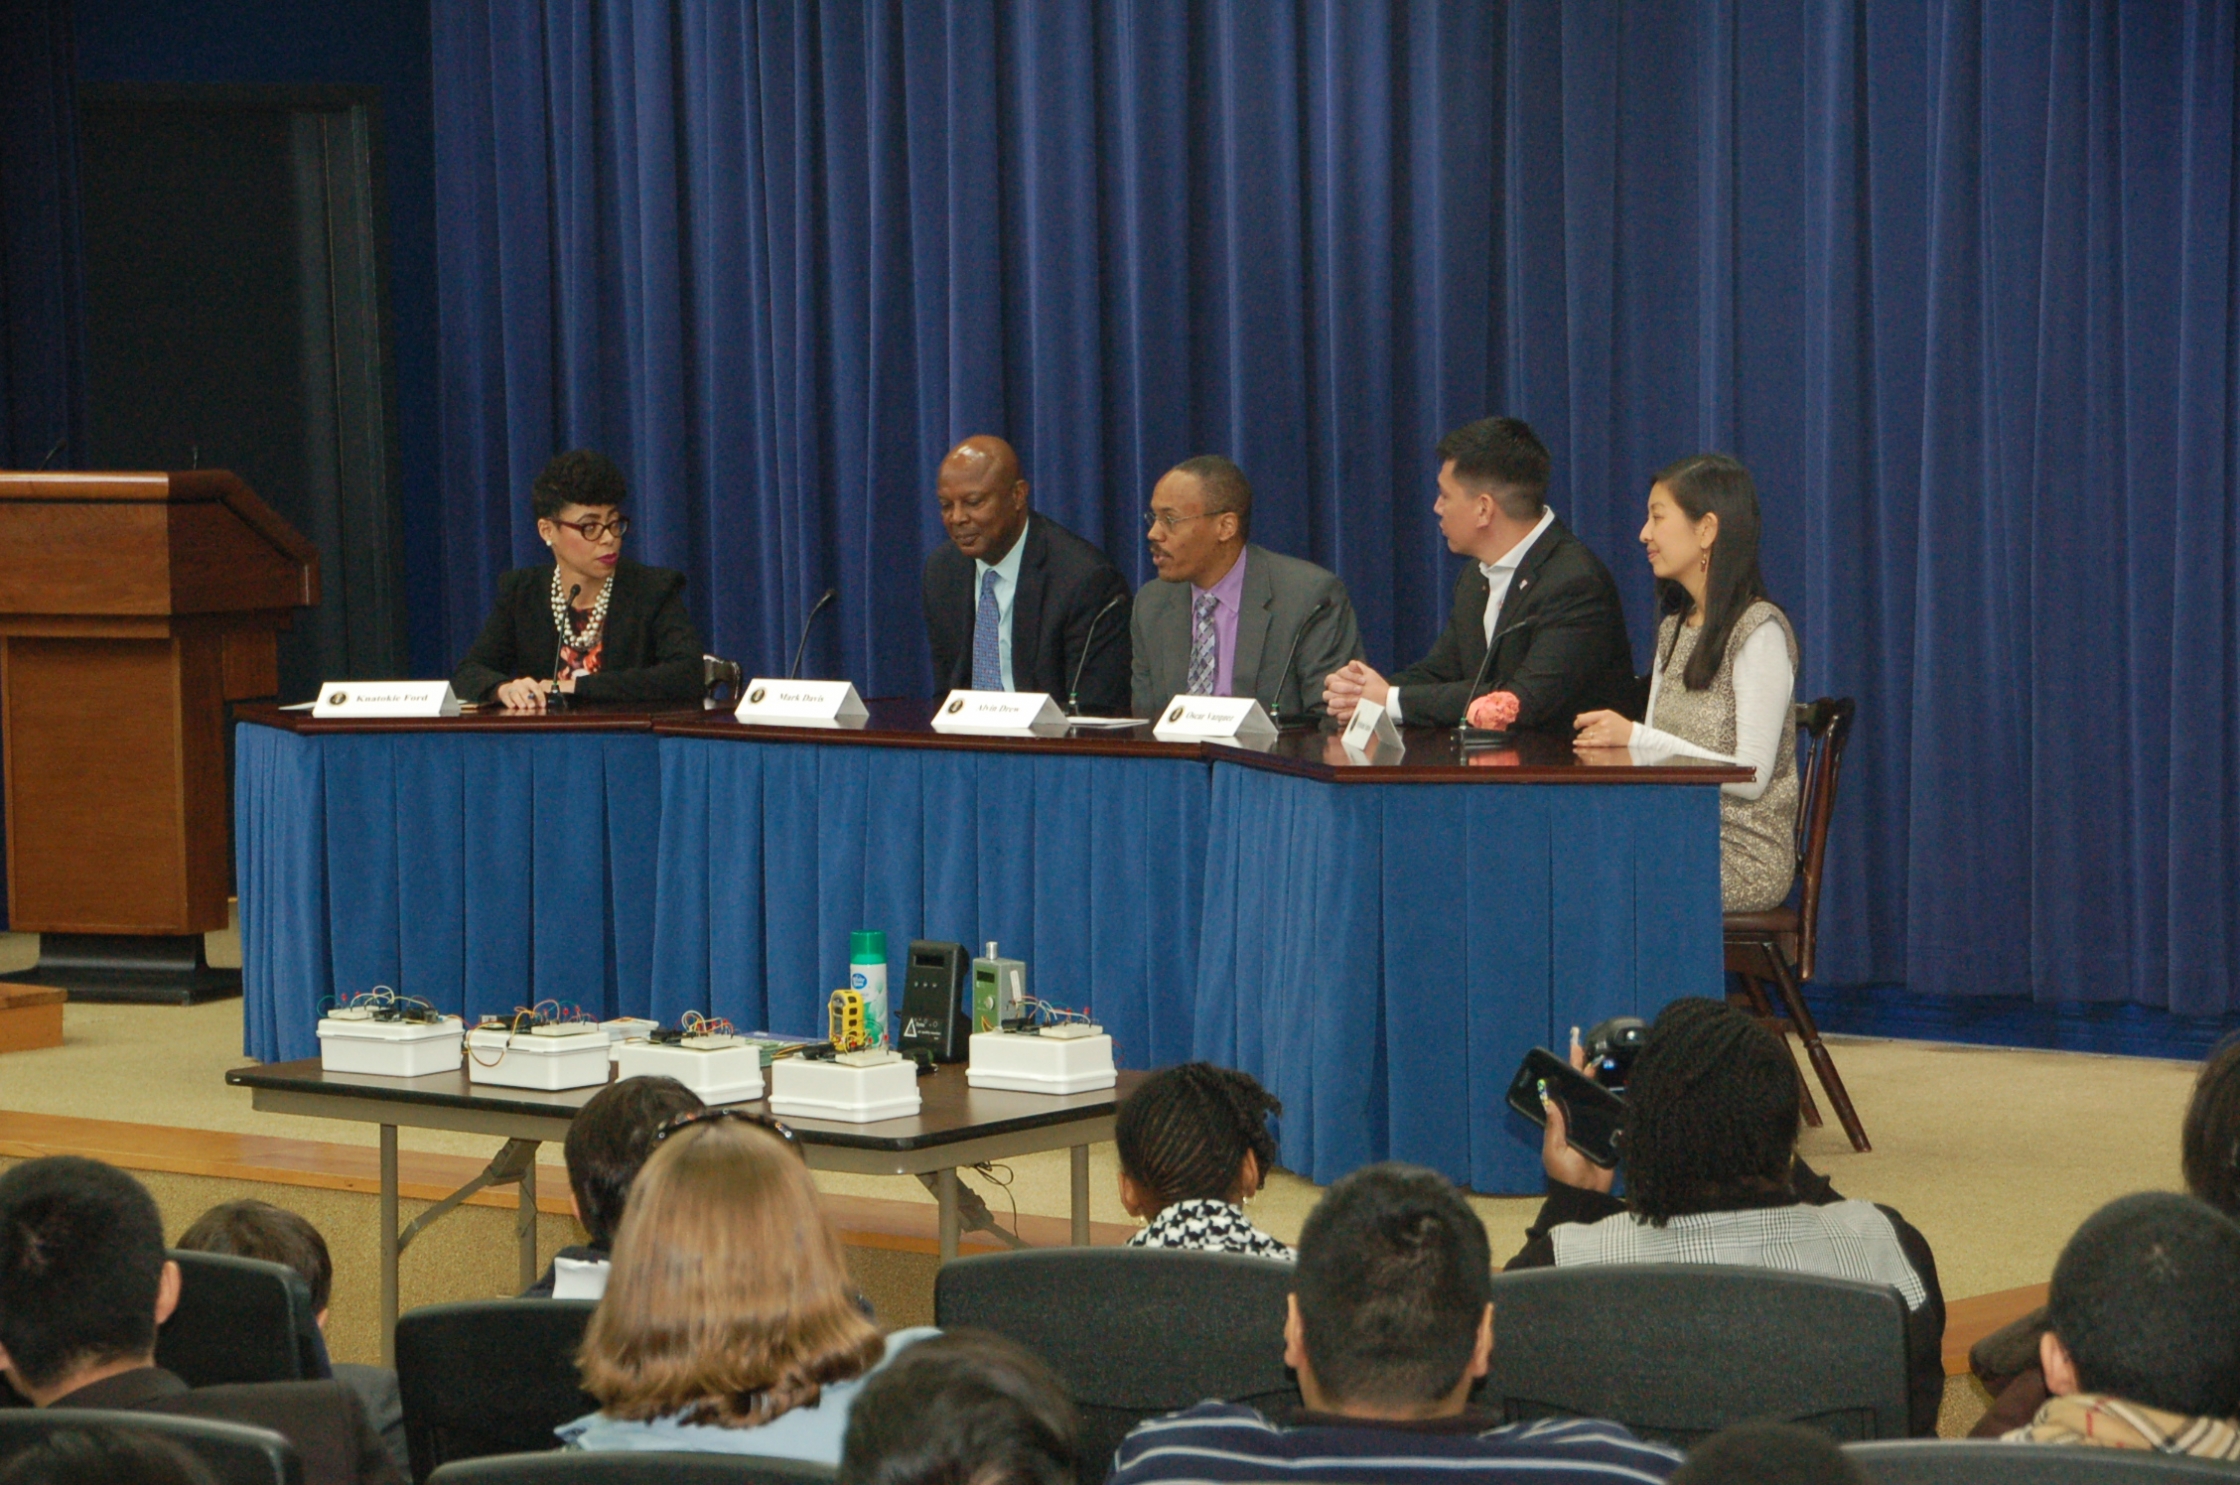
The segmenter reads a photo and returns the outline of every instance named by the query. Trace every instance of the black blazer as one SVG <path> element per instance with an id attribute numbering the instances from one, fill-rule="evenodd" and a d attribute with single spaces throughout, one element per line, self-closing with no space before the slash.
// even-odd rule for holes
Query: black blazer
<path id="1" fill-rule="evenodd" d="M 1125 579 L 1100 549 L 1037 512 L 1030 517 L 1012 610 L 1013 680 L 1019 692 L 1046 691 L 1064 705 L 1094 617 L 1115 596 L 1122 601 L 1095 624 L 1093 643 L 1078 688 L 1083 713 L 1126 716 L 1131 698 L 1130 593 Z M 975 562 L 946 540 L 926 559 L 922 600 L 938 691 L 970 687 L 977 602 Z"/>
<path id="2" fill-rule="evenodd" d="M 175 1374 L 152 1366 L 124 1372 L 81 1388 L 58 1400 L 53 1407 L 157 1412 L 213 1419 L 272 1429 L 290 1441 L 302 1459 L 304 1485 L 404 1485 L 405 1479 L 365 1417 L 355 1392 L 334 1381 L 244 1384 L 190 1390 Z"/>
<path id="3" fill-rule="evenodd" d="M 1458 725 L 1475 694 L 1507 689 L 1519 698 L 1518 727 L 1569 729 L 1577 714 L 1600 708 L 1623 710 L 1634 689 L 1630 644 L 1618 592 L 1603 562 L 1559 522 L 1554 522 L 1528 550 L 1513 577 L 1494 627 L 1495 653 L 1476 689 L 1471 684 L 1487 654 L 1484 613 L 1491 586 L 1474 561 L 1458 576 L 1449 622 L 1431 651 L 1422 660 L 1387 679 L 1404 690 L 1401 719 L 1407 724 Z"/>
<path id="4" fill-rule="evenodd" d="M 680 572 L 638 564 L 626 558 L 617 563 L 602 642 L 601 670 L 578 681 L 573 696 L 582 701 L 650 701 L 699 702 L 705 689 L 702 643 L 684 602 L 685 577 Z M 486 702 L 501 684 L 520 677 L 551 677 L 559 641 L 551 611 L 552 564 L 509 572 L 500 579 L 497 605 L 452 679 L 453 690 L 463 701 Z"/>

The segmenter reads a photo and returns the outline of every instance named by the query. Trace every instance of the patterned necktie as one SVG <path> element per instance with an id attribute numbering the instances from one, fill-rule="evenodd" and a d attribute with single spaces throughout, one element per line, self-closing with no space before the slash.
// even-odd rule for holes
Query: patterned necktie
<path id="1" fill-rule="evenodd" d="M 1188 694 L 1213 695 L 1217 676 L 1217 642 L 1213 621 L 1217 600 L 1210 592 L 1195 597 L 1191 653 L 1187 686 Z"/>
<path id="2" fill-rule="evenodd" d="M 999 641 L 999 608 L 995 591 L 998 574 L 992 567 L 983 575 L 974 630 L 972 688 L 981 691 L 1004 690 L 1001 675 Z"/>

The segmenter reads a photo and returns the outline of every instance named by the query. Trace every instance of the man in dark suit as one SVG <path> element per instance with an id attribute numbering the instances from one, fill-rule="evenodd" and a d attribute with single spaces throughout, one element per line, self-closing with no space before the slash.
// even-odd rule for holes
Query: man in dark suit
<path id="1" fill-rule="evenodd" d="M 1101 550 L 1029 507 L 1029 488 L 1009 443 L 991 435 L 977 435 L 962 442 L 944 458 L 937 477 L 937 499 L 950 542 L 930 554 L 923 575 L 923 602 L 937 688 L 1050 693 L 1064 705 L 1077 693 L 1081 713 L 1121 715 L 1129 703 L 1130 660 L 1126 581 Z"/>
<path id="2" fill-rule="evenodd" d="M 16 1392 L 37 1406 L 160 1412 L 216 1419 L 271 1429 L 291 1441 L 301 1458 L 305 1485 L 403 1485 L 403 1478 L 367 1421 L 354 1392 L 334 1381 L 275 1383 L 190 1389 L 177 1376 L 154 1365 L 155 1333 L 179 1302 L 181 1270 L 166 1258 L 160 1214 L 148 1192 L 130 1175 L 97 1161 L 60 1155 L 25 1162 L 0 1175 L 0 1368 Z"/>
<path id="3" fill-rule="evenodd" d="M 1429 655 L 1387 679 L 1360 661 L 1332 674 L 1324 691 L 1331 716 L 1349 720 L 1362 698 L 1384 704 L 1397 722 L 1444 726 L 1461 724 L 1472 699 L 1501 690 L 1517 697 L 1516 728 L 1570 728 L 1578 713 L 1603 708 L 1625 710 L 1634 688 L 1630 644 L 1618 592 L 1604 564 L 1560 523 L 1544 504 L 1551 459 L 1529 425 L 1514 418 L 1488 418 L 1458 428 L 1441 441 L 1436 511 L 1450 550 L 1475 559 L 1458 577 L 1450 620 Z"/>
<path id="4" fill-rule="evenodd" d="M 1324 677 L 1362 654 L 1356 619 L 1343 583 L 1331 571 L 1249 543 L 1252 491 L 1241 470 L 1224 456 L 1206 454 L 1180 463 L 1155 484 L 1149 514 L 1149 545 L 1159 577 L 1137 592 L 1132 611 L 1133 715 L 1154 719 L 1178 693 L 1252 698 L 1277 715 L 1321 710 Z"/>

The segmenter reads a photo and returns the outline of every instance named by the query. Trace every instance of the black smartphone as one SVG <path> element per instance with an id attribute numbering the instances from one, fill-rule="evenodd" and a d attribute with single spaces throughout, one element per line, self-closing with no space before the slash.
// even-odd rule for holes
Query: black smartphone
<path id="1" fill-rule="evenodd" d="M 1621 1098 L 1546 1049 L 1534 1048 L 1527 1053 L 1506 1093 L 1508 1105 L 1543 1129 L 1548 1121 L 1541 1103 L 1543 1094 L 1563 1110 L 1568 1144 L 1596 1166 L 1607 1169 L 1616 1167 L 1620 1160 L 1619 1141 L 1627 1107 Z"/>

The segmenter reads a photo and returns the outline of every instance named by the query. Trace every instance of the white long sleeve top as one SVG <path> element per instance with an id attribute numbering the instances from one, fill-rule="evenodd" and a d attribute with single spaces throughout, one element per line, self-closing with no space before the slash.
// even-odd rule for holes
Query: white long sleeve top
<path id="1" fill-rule="evenodd" d="M 1724 784 L 1721 791 L 1742 799 L 1757 800 L 1771 784 L 1779 747 L 1792 736 L 1792 709 L 1795 677 L 1785 634 L 1780 624 L 1768 622 L 1755 629 L 1734 656 L 1733 678 L 1736 700 L 1736 755 L 1729 758 L 1654 727 L 1663 677 L 1661 665 L 1653 670 L 1645 723 L 1636 724 L 1628 745 L 1638 760 L 1678 755 L 1747 766 L 1754 770 L 1751 781 Z"/>

